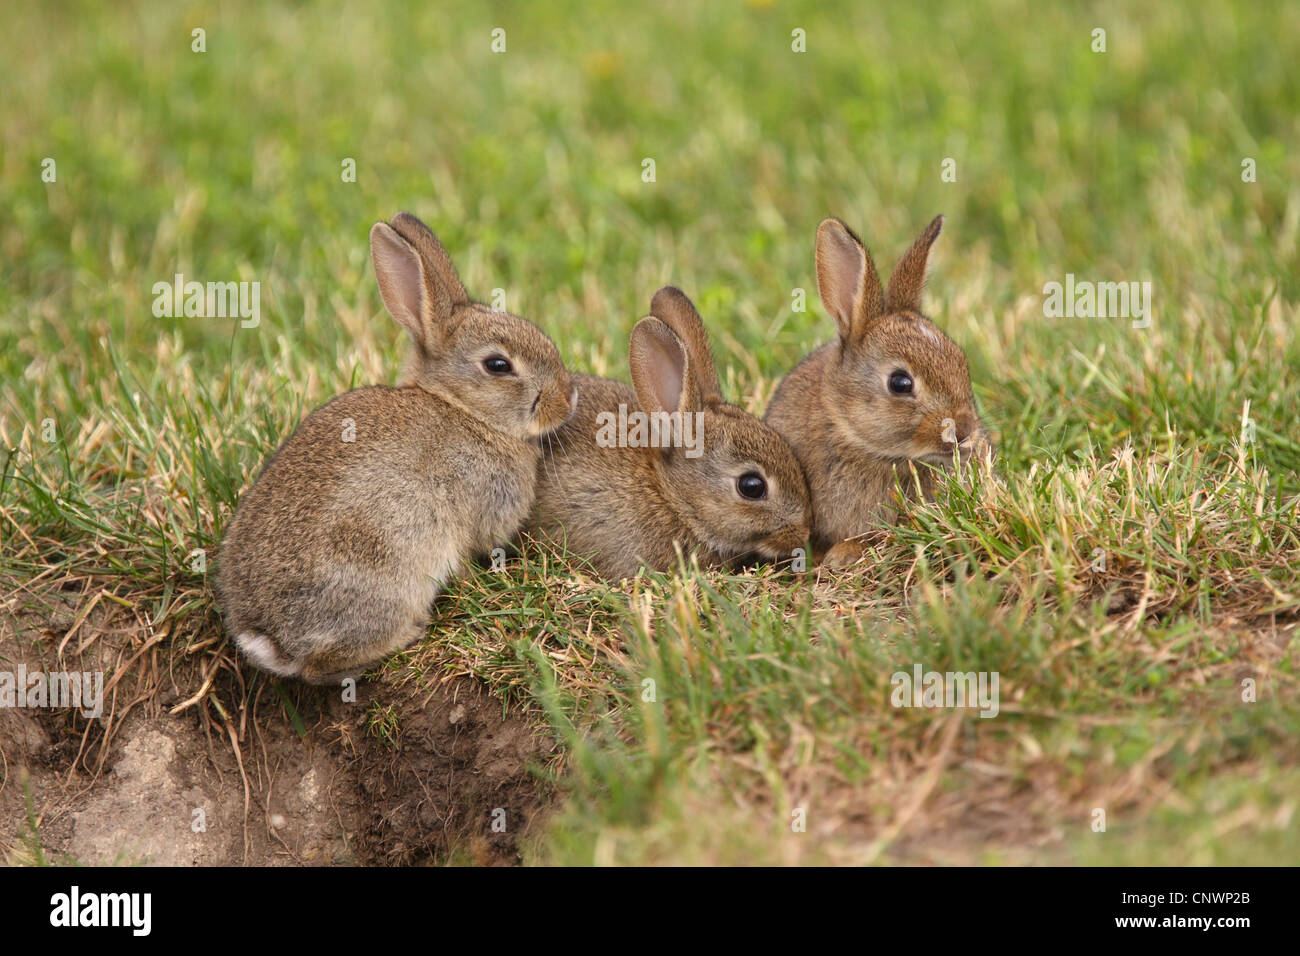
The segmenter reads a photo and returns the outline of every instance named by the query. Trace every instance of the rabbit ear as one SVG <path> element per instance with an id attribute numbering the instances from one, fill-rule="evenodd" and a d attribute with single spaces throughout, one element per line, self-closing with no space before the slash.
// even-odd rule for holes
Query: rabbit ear
<path id="1" fill-rule="evenodd" d="M 702 400 L 721 399 L 719 382 L 706 331 L 702 319 L 688 297 L 676 287 L 666 286 L 657 291 L 651 303 L 651 315 L 665 323 L 682 342 L 689 356 L 691 370 Z"/>
<path id="2" fill-rule="evenodd" d="M 390 315 L 407 330 L 419 348 L 427 351 L 428 345 L 424 320 L 424 313 L 433 307 L 431 294 L 427 289 L 419 256 L 411 246 L 386 223 L 380 222 L 373 226 L 370 233 L 371 256 L 382 300 Z"/>
<path id="3" fill-rule="evenodd" d="M 427 238 L 423 239 L 413 231 L 415 239 L 405 236 L 388 224 L 380 222 L 371 227 L 370 238 L 372 259 L 382 298 L 389 313 L 406 329 L 421 352 L 426 355 L 432 354 L 452 320 L 455 306 L 469 301 L 442 247 L 427 229 L 412 217 L 400 214 L 393 221 L 417 222 Z M 454 285 L 449 287 L 442 277 L 438 259 L 442 261 Z"/>
<path id="4" fill-rule="evenodd" d="M 390 225 L 418 252 L 424 265 L 432 280 L 446 295 L 452 306 L 469 303 L 470 299 L 447 252 L 435 235 L 421 220 L 407 212 L 399 212 L 391 221 Z"/>
<path id="5" fill-rule="evenodd" d="M 920 301 L 930 249 L 940 233 L 945 218 L 941 215 L 933 220 L 895 267 L 889 281 L 887 300 L 887 308 L 892 311 L 920 311 Z"/>
<path id="6" fill-rule="evenodd" d="M 688 351 L 682 342 L 667 325 L 652 315 L 643 319 L 632 329 L 629 353 L 630 368 L 635 393 L 642 410 L 648 413 L 667 412 L 692 413 L 700 408 L 699 391 L 694 378 Z"/>
<path id="7" fill-rule="evenodd" d="M 885 300 L 879 278 L 870 255 L 858 237 L 839 219 L 828 218 L 819 225 L 816 242 L 815 264 L 819 291 L 823 304 L 835 320 L 842 340 L 846 343 L 860 338 L 868 323 L 885 312 Z"/>

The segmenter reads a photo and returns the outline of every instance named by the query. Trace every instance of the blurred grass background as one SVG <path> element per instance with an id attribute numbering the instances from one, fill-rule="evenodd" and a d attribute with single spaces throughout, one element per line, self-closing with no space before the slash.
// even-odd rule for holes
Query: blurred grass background
<path id="1" fill-rule="evenodd" d="M 1167 620 L 1126 624 L 1145 643 L 1122 662 L 1117 693 L 1135 701 L 1161 635 L 1189 633 L 1194 666 L 1164 715 L 1196 712 L 1208 665 L 1294 668 L 1297 583 L 1293 521 L 1300 466 L 1297 230 L 1300 226 L 1300 7 L 1293 3 L 810 3 L 751 2 L 630 7 L 612 3 L 45 4 L 7 11 L 0 47 L 5 93 L 0 109 L 0 430 L 5 452 L 1 573 L 19 583 L 50 565 L 93 568 L 139 587 L 155 620 L 210 613 L 211 592 L 180 563 L 193 547 L 214 549 L 239 493 L 302 412 L 350 385 L 394 381 L 405 343 L 380 306 L 365 247 L 370 224 L 407 208 L 441 236 L 473 296 L 504 288 L 507 308 L 537 321 L 576 370 L 625 376 L 627 334 L 663 282 L 683 287 L 709 323 L 727 395 L 759 412 L 782 374 L 833 328 L 817 301 L 811 243 L 819 219 L 836 214 L 862 235 L 884 273 L 935 213 L 948 218 L 931 263 L 927 311 L 969 354 L 977 397 L 999 441 L 1002 468 L 1032 514 L 998 547 L 975 498 L 942 504 L 936 523 L 900 540 L 904 555 L 952 545 L 953 527 L 990 547 L 970 560 L 993 577 L 1027 564 L 1063 582 L 1080 527 L 1113 519 L 1116 538 L 1172 509 L 1157 478 L 1095 483 L 1096 511 L 1058 520 L 1060 490 L 1041 477 L 1064 463 L 1098 479 L 1110 454 L 1131 443 L 1140 470 L 1176 461 L 1172 483 L 1190 495 L 1240 479 L 1245 490 L 1206 523 L 1222 546 L 1184 567 L 1188 525 L 1176 522 L 1167 554 L 1149 539 L 1125 544 L 1175 594 Z M 665 726 L 637 724 L 592 756 L 575 736 L 575 809 L 547 859 L 662 860 L 706 829 L 740 841 L 708 859 L 768 859 L 742 837 L 752 820 L 717 797 L 747 782 L 779 805 L 784 770 L 700 771 L 703 753 L 787 753 L 797 735 L 774 707 L 739 739 L 703 731 L 717 715 L 706 703 Z M 996 583 L 956 596 L 954 614 L 994 649 L 1013 636 L 988 608 L 1035 616 L 1044 643 L 1022 680 L 1087 701 L 1109 670 L 1077 684 L 1052 642 L 1085 641 L 1107 625 L 1059 588 Z M 1044 318 L 1041 287 L 1068 274 L 1096 281 L 1152 281 L 1156 314 L 1148 330 L 1116 318 Z M 202 281 L 261 281 L 261 327 L 243 330 L 237 320 L 154 318 L 151 287 L 177 273 Z M 1261 743 L 1219 757 L 1252 767 L 1265 805 L 1251 821 L 1284 821 L 1293 855 L 1298 843 L 1283 792 L 1295 783 L 1295 749 Z M 821 626 L 797 603 L 759 619 L 721 617 L 685 628 L 703 647 L 767 633 L 777 657 L 787 628 L 806 638 Z M 839 594 L 834 626 L 884 640 L 895 620 Z M 646 787 L 613 799 L 610 788 L 648 753 L 655 733 L 680 760 L 672 774 L 650 760 Z M 1215 786 L 1225 767 L 1202 754 L 1161 777 L 1193 790 Z M 1060 733 L 1060 765 L 1082 760 L 1081 779 L 1109 764 L 1077 729 Z M 1012 726 L 1006 758 L 1031 792 L 1040 759 Z M 1263 822 L 1251 850 L 1206 849 L 1197 859 L 1261 859 L 1278 840 Z M 489 638 L 458 622 L 517 665 L 537 627 Z M 1206 796 L 1165 827 L 1217 834 Z M 1246 578 L 1260 591 L 1228 620 L 1214 601 Z M 1262 726 L 1299 729 L 1291 677 L 1283 700 Z M 894 715 L 866 696 L 844 714 L 845 728 Z M 1267 620 L 1277 647 L 1242 659 L 1242 632 L 1259 633 Z M 853 750 L 857 731 L 827 731 L 822 750 Z M 1238 442 L 1246 402 L 1257 434 L 1244 458 Z M 1136 764 L 1174 738 L 1147 730 Z M 850 774 L 845 807 L 863 808 L 863 777 Z M 805 672 L 836 666 L 829 637 Z M 938 588 L 952 562 L 912 571 Z M 1065 803 L 1035 805 L 1050 834 Z M 37 434 L 44 419 L 55 419 L 60 441 L 48 447 Z M 900 739 L 928 746 L 931 732 L 919 725 Z M 524 571 L 514 585 L 555 597 Z M 686 812 L 700 786 L 711 814 Z M 901 660 L 918 625 L 900 623 Z M 506 53 L 491 52 L 493 29 L 505 29 Z M 206 30 L 206 53 L 191 51 L 193 29 Z M 57 182 L 41 181 L 44 158 L 56 160 Z M 1106 53 L 1092 52 L 1094 28 L 1106 30 Z M 647 644 L 629 675 L 658 659 Z M 807 53 L 791 51 L 794 29 L 805 30 Z M 699 586 L 688 574 L 662 600 Z M 1257 182 L 1242 182 L 1243 159 L 1255 161 Z M 940 179 L 946 158 L 956 160 L 956 183 Z M 642 182 L 643 159 L 655 160 L 656 182 Z M 793 290 L 806 290 L 807 311 L 792 310 Z M 347 158 L 356 160 L 356 183 L 340 178 Z M 1251 511 L 1261 526 L 1237 541 Z M 1136 702 L 1135 727 L 1155 718 Z"/>

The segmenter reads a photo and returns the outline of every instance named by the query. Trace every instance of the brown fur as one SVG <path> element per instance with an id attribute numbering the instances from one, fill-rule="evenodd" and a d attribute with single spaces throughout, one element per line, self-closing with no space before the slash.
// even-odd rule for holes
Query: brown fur
<path id="1" fill-rule="evenodd" d="M 703 324 L 688 298 L 676 289 L 664 288 L 655 296 L 651 316 L 636 324 L 628 351 L 634 386 L 593 377 L 577 376 L 578 405 L 572 418 L 545 441 L 531 534 L 565 544 L 569 551 L 589 561 L 598 573 L 611 581 L 634 576 L 641 566 L 668 571 L 674 564 L 678 547 L 685 554 L 695 553 L 705 566 L 741 556 L 785 557 L 806 543 L 810 515 L 806 482 L 788 446 L 775 431 L 721 398 Z M 621 402 L 630 410 L 703 412 L 702 455 L 689 458 L 684 448 L 603 447 L 597 443 L 599 413 L 616 413 Z M 737 477 L 750 471 L 758 472 L 767 482 L 767 499 L 751 502 L 737 491 Z"/>
<path id="2" fill-rule="evenodd" d="M 913 467 L 915 461 L 951 466 L 955 452 L 965 457 L 991 449 L 975 408 L 966 359 L 960 348 L 919 311 L 928 253 L 943 224 L 938 216 L 910 248 L 892 274 L 887 291 L 882 288 L 871 257 L 857 236 L 837 219 L 826 219 L 818 229 L 815 263 L 821 300 L 836 322 L 840 338 L 813 351 L 779 384 L 764 419 L 787 439 L 807 476 L 813 501 L 813 546 L 818 552 L 870 530 L 872 521 L 896 519 L 894 489 L 901 484 L 906 494 L 931 493 L 934 477 L 929 469 Z M 914 379 L 914 394 L 899 397 L 889 391 L 888 380 L 895 371 L 904 371 Z M 943 440 L 943 419 L 952 419 L 956 444 Z"/>
<path id="3" fill-rule="evenodd" d="M 255 664 L 280 675 L 328 684 L 355 673 L 422 637 L 434 598 L 468 558 L 511 540 L 531 511 L 539 449 L 535 439 L 562 423 L 572 409 L 571 383 L 552 341 L 527 321 L 470 302 L 445 251 L 431 232 L 414 217 L 402 213 L 389 224 L 377 223 L 371 233 L 372 258 L 386 308 L 413 338 L 412 356 L 400 388 L 377 386 L 346 392 L 310 414 L 272 457 L 243 498 L 222 543 L 217 582 L 218 601 L 230 634 Z M 481 362 L 490 353 L 510 360 L 513 374 L 490 375 Z M 343 440 L 350 421 L 356 440 Z"/>

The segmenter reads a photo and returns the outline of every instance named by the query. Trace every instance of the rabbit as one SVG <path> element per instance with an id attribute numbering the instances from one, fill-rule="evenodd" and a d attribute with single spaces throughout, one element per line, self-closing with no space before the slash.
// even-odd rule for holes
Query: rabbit
<path id="1" fill-rule="evenodd" d="M 665 572 L 675 564 L 677 547 L 685 554 L 696 553 L 705 567 L 738 557 L 790 557 L 807 542 L 811 507 L 805 479 L 788 445 L 774 430 L 722 398 L 704 324 L 689 299 L 677 288 L 663 287 L 654 295 L 650 316 L 639 321 L 631 332 L 629 356 L 633 385 L 576 374 L 578 404 L 571 419 L 545 439 L 536 506 L 528 529 L 533 537 L 561 544 L 610 582 L 633 577 L 642 566 Z M 676 437 L 660 432 L 659 447 L 630 447 L 643 441 L 629 424 L 626 443 L 615 433 L 621 405 L 630 421 L 641 411 L 664 421 L 677 412 L 682 428 Z"/>
<path id="2" fill-rule="evenodd" d="M 269 460 L 241 501 L 221 546 L 216 590 L 227 629 L 246 658 L 261 670 L 318 684 L 335 684 L 417 641 L 425 632 L 433 600 L 467 560 L 513 538 L 531 512 L 540 450 L 537 440 L 569 418 L 576 396 L 555 344 L 529 321 L 471 302 L 447 253 L 427 225 L 402 212 L 389 223 L 375 223 L 370 233 L 370 250 L 382 300 L 389 314 L 410 334 L 412 345 L 401 385 L 358 388 L 338 396 L 312 412 Z"/>
<path id="3" fill-rule="evenodd" d="M 882 288 L 871 257 L 858 236 L 838 219 L 826 218 L 817 230 L 815 263 L 819 294 L 838 328 L 839 338 L 814 350 L 783 379 L 772 397 L 763 419 L 786 438 L 806 474 L 813 501 L 812 552 L 831 567 L 853 563 L 865 552 L 861 542 L 850 540 L 873 529 L 873 523 L 897 521 L 896 485 L 911 494 L 931 495 L 936 474 L 929 468 L 915 469 L 913 462 L 950 467 L 956 457 L 992 456 L 992 445 L 976 410 L 965 353 L 919 311 L 929 251 L 942 229 L 943 216 L 936 217 L 897 264 L 886 289 Z"/>

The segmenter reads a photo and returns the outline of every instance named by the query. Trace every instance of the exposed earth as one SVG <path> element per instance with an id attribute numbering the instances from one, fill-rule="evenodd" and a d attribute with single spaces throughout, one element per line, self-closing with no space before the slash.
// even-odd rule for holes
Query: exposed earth
<path id="1" fill-rule="evenodd" d="M 508 710 L 471 677 L 450 677 L 433 687 L 422 687 L 391 669 L 356 684 L 355 693 L 287 684 L 277 688 L 246 667 L 237 672 L 215 626 L 180 642 L 130 626 L 131 615 L 105 601 L 85 621 L 0 618 L 0 668 L 9 672 L 103 671 L 106 681 L 102 716 L 87 718 L 74 709 L 0 707 L 0 852 L 12 862 L 74 862 L 82 864 L 225 865 L 512 864 L 521 860 L 521 843 L 537 821 L 546 797 L 534 771 L 555 753 L 555 743 L 527 715 Z M 111 687 L 116 662 L 126 660 L 125 678 Z"/>

